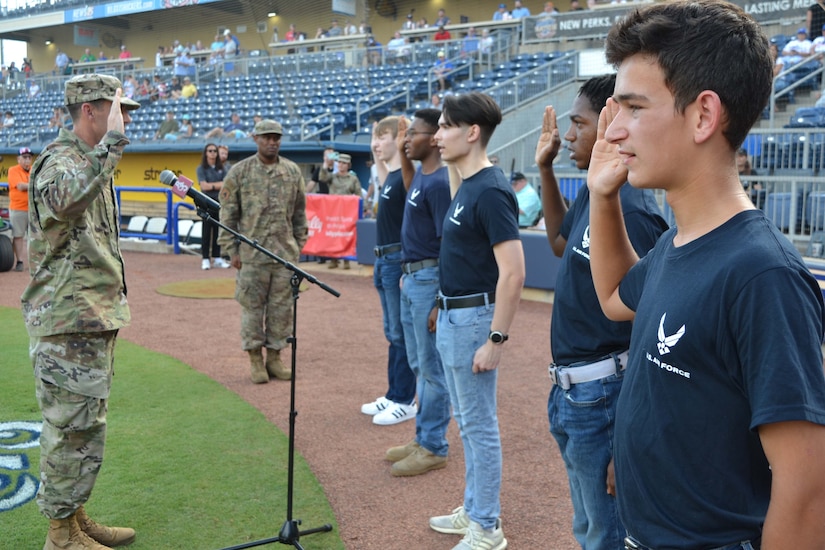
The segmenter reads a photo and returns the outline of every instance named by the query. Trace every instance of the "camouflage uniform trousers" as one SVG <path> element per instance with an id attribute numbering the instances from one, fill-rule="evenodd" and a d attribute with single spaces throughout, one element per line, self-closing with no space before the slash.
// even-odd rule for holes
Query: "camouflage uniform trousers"
<path id="1" fill-rule="evenodd" d="M 244 263 L 237 274 L 235 298 L 242 308 L 241 321 L 242 350 L 254 350 L 262 347 L 278 350 L 285 348 L 291 332 L 292 316 L 292 302 L 290 282 L 292 273 L 282 266 L 274 262 L 263 264 Z"/>
<path id="2" fill-rule="evenodd" d="M 40 468 L 41 481 L 37 496 L 37 503 L 42 514 L 51 519 L 67 518 L 89 499 L 102 464 L 106 434 L 106 421 L 109 393 L 113 371 L 114 348 L 117 334 L 115 330 L 95 333 L 77 333 L 31 338 L 30 351 L 35 373 L 36 395 L 44 420 L 40 442 L 41 451 Z"/>

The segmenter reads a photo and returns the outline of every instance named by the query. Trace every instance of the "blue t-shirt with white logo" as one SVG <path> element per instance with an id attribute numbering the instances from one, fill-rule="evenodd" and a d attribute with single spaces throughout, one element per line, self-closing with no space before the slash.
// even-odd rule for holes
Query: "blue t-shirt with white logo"
<path id="1" fill-rule="evenodd" d="M 610 353 L 625 351 L 629 346 L 631 331 L 631 322 L 615 322 L 606 318 L 602 311 L 594 288 L 590 266 L 590 205 L 588 188 L 584 186 L 580 190 L 575 201 L 566 214 L 560 228 L 560 233 L 567 241 L 556 279 L 551 327 L 551 346 L 554 362 L 560 365 L 596 360 Z M 652 248 L 661 234 L 668 228 L 651 191 L 638 189 L 627 183 L 620 189 L 620 197 L 625 224 L 633 248 L 641 258 Z"/>
<path id="2" fill-rule="evenodd" d="M 428 259 L 438 258 L 444 218 L 451 202 L 448 171 L 447 167 L 441 167 L 430 174 L 424 174 L 419 166 L 407 193 L 401 233 L 402 257 L 404 262 L 412 262 Z"/>
<path id="3" fill-rule="evenodd" d="M 710 548 L 760 537 L 771 493 L 771 472 L 756 430 L 761 424 L 802 420 L 825 425 L 825 378 L 823 374 L 821 345 L 825 312 L 821 290 L 795 248 L 759 210 L 747 210 L 702 237 L 675 248 L 675 228 L 665 233 L 648 255 L 635 265 L 620 283 L 621 300 L 636 313 L 632 333 L 630 356 L 616 415 L 614 451 L 620 517 L 628 532 L 647 547 L 677 549 Z"/>
<path id="4" fill-rule="evenodd" d="M 405 205 L 406 192 L 400 168 L 389 173 L 380 191 L 376 223 L 376 244 L 380 246 L 399 243 L 401 239 L 400 235 Z"/>
<path id="5" fill-rule="evenodd" d="M 519 239 L 517 199 L 507 179 L 498 167 L 486 167 L 463 181 L 451 203 L 444 221 L 441 249 L 439 257 L 440 271 L 440 290 L 445 296 L 454 297 L 494 291 L 498 280 L 498 267 L 492 250 L 493 246 L 501 242 Z"/>

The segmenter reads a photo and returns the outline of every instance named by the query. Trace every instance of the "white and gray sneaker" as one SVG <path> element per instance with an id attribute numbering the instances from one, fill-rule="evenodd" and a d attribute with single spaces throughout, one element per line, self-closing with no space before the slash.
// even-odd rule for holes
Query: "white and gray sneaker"
<path id="1" fill-rule="evenodd" d="M 231 267 L 231 264 L 222 258 L 214 258 L 213 261 L 213 265 L 214 267 L 226 269 Z"/>
<path id="2" fill-rule="evenodd" d="M 450 534 L 465 534 L 471 520 L 462 505 L 454 509 L 451 514 L 447 515 L 431 517 L 429 521 L 429 526 L 434 530 L 441 533 Z"/>
<path id="3" fill-rule="evenodd" d="M 505 550 L 508 544 L 504 536 L 501 526 L 501 520 L 498 519 L 494 528 L 489 530 L 482 529 L 481 525 L 471 520 L 464 537 L 452 550 Z"/>
<path id="4" fill-rule="evenodd" d="M 208 259 L 203 259 L 202 262 L 202 270 L 209 270 L 211 267 L 210 260 Z"/>
<path id="5" fill-rule="evenodd" d="M 367 415 L 374 416 L 380 413 L 386 409 L 394 403 L 385 397 L 381 396 L 374 401 L 366 404 L 362 405 L 361 410 L 362 413 Z"/>
<path id="6" fill-rule="evenodd" d="M 407 405 L 391 401 L 391 405 L 384 410 L 373 417 L 373 423 L 379 425 L 393 425 L 408 420 L 415 419 L 417 412 L 417 406 L 415 402 L 411 404 Z"/>

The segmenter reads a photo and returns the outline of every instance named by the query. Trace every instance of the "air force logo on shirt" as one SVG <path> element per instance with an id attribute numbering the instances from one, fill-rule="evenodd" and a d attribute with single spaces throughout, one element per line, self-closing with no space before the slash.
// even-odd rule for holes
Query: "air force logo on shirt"
<path id="1" fill-rule="evenodd" d="M 684 324 L 674 333 L 670 335 L 666 335 L 665 325 L 665 321 L 667 313 L 665 312 L 661 317 L 657 333 L 657 345 L 659 356 L 657 357 L 652 356 L 650 352 L 646 352 L 645 355 L 648 362 L 668 373 L 676 374 L 687 379 L 691 379 L 691 373 L 680 368 L 661 359 L 661 357 L 670 353 L 672 348 L 674 348 L 685 334 L 686 328 Z"/>
<path id="2" fill-rule="evenodd" d="M 460 226 L 461 222 L 457 219 L 464 209 L 464 206 L 462 206 L 457 202 L 452 215 L 449 218 L 450 222 L 454 223 L 456 225 Z"/>
<path id="3" fill-rule="evenodd" d="M 581 243 L 581 248 L 580 248 L 574 244 L 571 247 L 574 252 L 589 261 L 590 260 L 589 251 L 590 243 L 590 239 L 589 232 L 591 226 L 587 225 L 583 232 Z"/>
<path id="4" fill-rule="evenodd" d="M 392 185 L 388 186 L 386 186 L 382 187 L 381 193 L 381 197 L 385 199 L 389 199 L 390 198 L 389 194 L 392 188 Z"/>
<path id="5" fill-rule="evenodd" d="M 407 201 L 411 206 L 417 207 L 417 203 L 416 200 L 417 196 L 421 193 L 421 189 L 415 189 L 413 190 L 412 190 L 409 197 Z"/>

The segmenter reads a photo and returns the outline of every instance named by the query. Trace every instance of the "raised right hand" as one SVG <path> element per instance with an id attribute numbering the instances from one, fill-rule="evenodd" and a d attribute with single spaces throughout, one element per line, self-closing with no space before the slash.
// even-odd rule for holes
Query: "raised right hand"
<path id="1" fill-rule="evenodd" d="M 550 168 L 559 151 L 561 145 L 561 141 L 557 125 L 557 121 L 555 109 L 551 106 L 547 106 L 544 111 L 542 131 L 536 146 L 535 160 L 536 164 L 540 167 Z"/>

